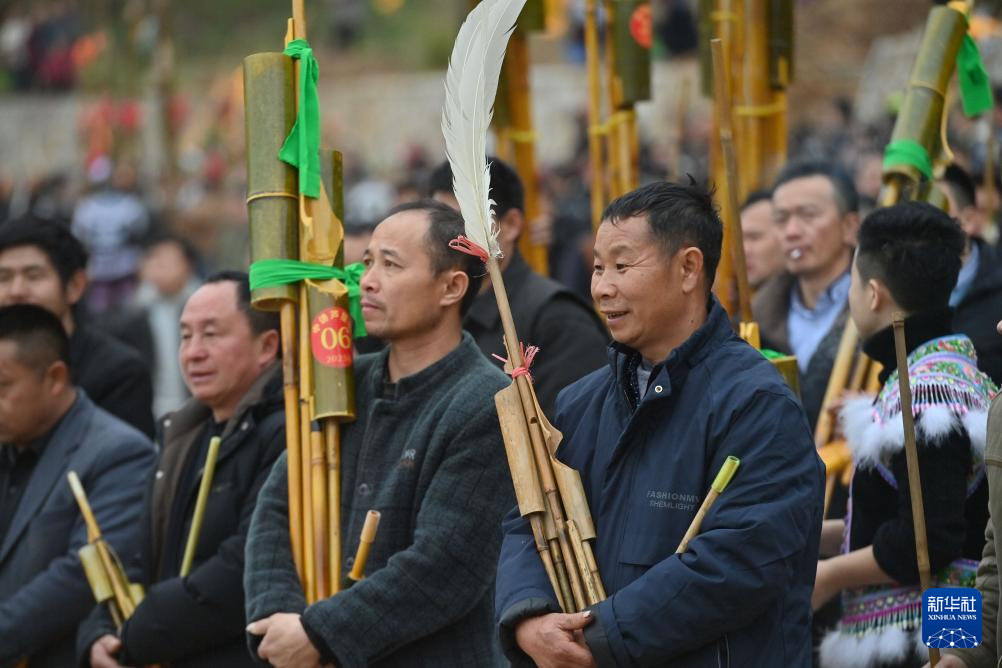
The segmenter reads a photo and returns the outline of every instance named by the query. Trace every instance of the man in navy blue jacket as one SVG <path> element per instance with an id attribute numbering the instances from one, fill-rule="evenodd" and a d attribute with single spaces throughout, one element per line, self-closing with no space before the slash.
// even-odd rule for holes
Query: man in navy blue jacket
<path id="1" fill-rule="evenodd" d="M 696 186 L 654 183 L 618 199 L 606 208 L 596 239 L 592 293 L 614 336 L 608 365 L 565 389 L 558 398 L 555 425 L 565 436 L 557 457 L 580 471 L 597 531 L 596 556 L 609 598 L 584 613 L 561 614 L 525 522 L 514 509 L 506 520 L 497 583 L 496 606 L 504 650 L 515 665 L 562 666 L 782 667 L 811 665 L 810 606 L 822 517 L 823 473 L 802 408 L 770 363 L 733 333 L 727 315 L 710 291 L 721 248 L 722 227 L 709 194 Z M 674 552 L 723 462 L 730 454 L 742 460 L 737 475 L 706 516 L 701 531 L 682 556 Z"/>

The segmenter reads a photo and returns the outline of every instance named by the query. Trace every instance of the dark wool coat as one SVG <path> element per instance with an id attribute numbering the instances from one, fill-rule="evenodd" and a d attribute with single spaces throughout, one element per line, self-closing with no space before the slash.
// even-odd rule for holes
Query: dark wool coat
<path id="1" fill-rule="evenodd" d="M 714 668 L 725 666 L 780 668 L 811 665 L 810 600 L 815 576 L 822 515 L 824 474 L 803 412 L 787 385 L 761 354 L 735 336 L 723 307 L 713 298 L 706 323 L 653 370 L 646 393 L 639 392 L 636 376 L 639 353 L 617 343 L 612 346 L 609 365 L 568 387 L 558 398 L 556 426 L 565 435 L 557 457 L 580 472 L 598 535 L 594 549 L 608 598 L 593 608 L 594 621 L 584 629 L 585 639 L 600 668 L 633 667 Z M 526 522 L 513 512 L 507 517 L 498 574 L 496 604 L 504 646 L 516 666 L 532 665 L 514 643 L 513 632 L 519 619 L 557 609 L 556 603 Z M 706 515 L 700 532 L 681 556 L 674 553 L 724 460 L 732 454 L 742 461 L 734 479 Z"/>
<path id="2" fill-rule="evenodd" d="M 500 518 L 515 502 L 493 396 L 510 381 L 483 356 L 467 333 L 460 346 L 424 370 L 400 380 L 389 398 L 383 384 L 388 351 L 355 359 L 357 420 L 343 427 L 342 527 L 344 563 L 341 581 L 346 582 L 366 512 L 372 508 L 383 514 L 362 582 L 307 608 L 293 564 L 288 533 L 286 461 L 282 456 L 261 493 L 248 538 L 246 584 L 248 622 L 279 612 L 302 613 L 305 630 L 325 658 L 341 668 L 386 667 L 487 667 L 501 664 L 492 613 L 492 593 L 500 539 Z M 260 638 L 250 637 L 254 651 Z"/>
<path id="3" fill-rule="evenodd" d="M 211 668 L 255 665 L 246 648 L 243 587 L 244 545 L 258 493 L 279 454 L 285 449 L 285 426 L 280 369 L 277 363 L 250 388 L 223 430 L 216 468 L 191 573 L 185 579 L 178 576 L 202 474 L 188 478 L 183 474 L 190 454 L 198 445 L 212 412 L 194 399 L 161 421 L 160 457 L 145 494 L 142 519 L 143 553 L 137 570 L 147 590 L 146 597 L 122 629 L 122 665 L 170 664 L 175 668 Z M 81 666 L 89 666 L 89 650 L 95 639 L 114 630 L 104 608 L 96 608 L 78 632 L 77 651 Z"/>

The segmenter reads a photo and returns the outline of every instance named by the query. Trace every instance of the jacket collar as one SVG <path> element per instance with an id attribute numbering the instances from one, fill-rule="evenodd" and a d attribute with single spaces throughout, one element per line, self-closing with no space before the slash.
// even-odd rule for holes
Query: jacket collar
<path id="1" fill-rule="evenodd" d="M 422 390 L 446 383 L 472 364 L 482 361 L 483 355 L 468 332 L 463 331 L 461 342 L 442 358 L 418 372 L 402 378 L 396 383 L 398 399 L 410 396 L 422 396 Z M 376 354 L 377 358 L 369 368 L 364 380 L 371 398 L 381 398 L 390 346 Z"/>
<path id="2" fill-rule="evenodd" d="M 729 338 L 735 336 L 727 314 L 715 296 L 711 294 L 708 301 L 708 312 L 706 321 L 681 344 L 669 353 L 668 357 L 654 366 L 651 376 L 652 383 L 656 381 L 662 386 L 661 396 L 669 396 L 673 386 L 680 386 L 689 370 L 703 360 L 711 352 Z M 641 359 L 640 353 L 633 348 L 614 341 L 610 346 L 609 354 L 611 367 L 617 382 L 632 406 L 638 405 L 645 395 L 637 385 L 636 371 Z"/>
<path id="3" fill-rule="evenodd" d="M 953 309 L 947 308 L 913 314 L 905 319 L 905 342 L 908 355 L 924 342 L 952 334 Z M 877 332 L 865 340 L 862 347 L 864 352 L 883 366 L 878 378 L 882 384 L 897 367 L 897 363 L 893 327 L 891 326 Z"/>
<path id="4" fill-rule="evenodd" d="M 492 290 L 488 290 L 477 296 L 466 315 L 467 319 L 487 331 L 494 329 L 501 318 L 495 297 Z M 512 255 L 510 263 L 501 274 L 508 293 L 514 295 L 519 293 L 532 271 L 516 248 Z"/>
<path id="5" fill-rule="evenodd" d="M 790 349 L 788 326 L 788 320 L 792 291 L 796 283 L 795 277 L 786 271 L 764 283 L 755 296 L 753 304 L 755 318 L 759 323 L 761 331 L 771 333 L 771 339 L 762 342 L 787 353 Z"/>
<path id="6" fill-rule="evenodd" d="M 240 401 L 233 415 L 227 422 L 222 434 L 223 441 L 231 434 L 252 409 L 256 407 L 275 391 L 274 385 L 280 381 L 281 365 L 277 360 L 269 368 L 265 369 Z M 212 414 L 208 406 L 196 399 L 192 398 L 176 411 L 168 414 L 160 420 L 165 442 L 169 442 L 192 430 L 201 429 Z"/>
<path id="7" fill-rule="evenodd" d="M 82 437 L 86 432 L 94 411 L 94 406 L 83 390 L 77 387 L 77 399 L 60 421 L 59 425 L 52 434 L 38 461 L 11 523 L 0 547 L 0 562 L 5 558 L 56 485 L 65 484 L 66 460 L 79 446 Z"/>
<path id="8" fill-rule="evenodd" d="M 974 236 L 970 241 L 978 248 L 979 264 L 978 269 L 971 286 L 959 305 L 963 305 L 975 297 L 987 292 L 993 292 L 1002 290 L 1002 264 L 994 248 L 982 239 Z"/>

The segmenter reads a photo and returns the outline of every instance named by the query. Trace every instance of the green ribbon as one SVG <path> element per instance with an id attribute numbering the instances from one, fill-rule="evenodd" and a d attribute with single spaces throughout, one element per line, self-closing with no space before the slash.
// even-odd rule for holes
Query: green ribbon
<path id="1" fill-rule="evenodd" d="M 367 335 L 361 309 L 360 296 L 360 280 L 365 270 L 363 263 L 350 264 L 343 268 L 280 258 L 261 259 L 251 264 L 249 274 L 251 290 L 281 286 L 306 280 L 324 281 L 329 280 L 337 280 L 344 284 L 347 289 L 349 301 L 349 312 L 353 321 L 353 336 L 358 339 Z"/>
<path id="2" fill-rule="evenodd" d="M 771 360 L 786 357 L 786 355 L 777 351 L 769 349 L 761 349 L 760 352 L 767 360 Z"/>
<path id="3" fill-rule="evenodd" d="M 299 192 L 311 198 L 318 198 L 320 191 L 320 176 L 319 145 L 320 141 L 319 118 L 319 106 L 317 90 L 318 72 L 318 64 L 311 48 L 305 39 L 297 39 L 289 42 L 283 53 L 300 61 L 299 76 L 299 108 L 295 122 L 278 155 L 281 160 L 299 169 Z"/>
<path id="4" fill-rule="evenodd" d="M 884 170 L 901 165 L 911 166 L 918 170 L 926 179 L 932 180 L 932 162 L 926 149 L 920 143 L 907 139 L 901 139 L 888 144 L 885 149 L 883 165 Z"/>
<path id="5" fill-rule="evenodd" d="M 963 111 L 966 116 L 973 117 L 991 109 L 993 105 L 993 94 L 988 74 L 985 67 L 977 46 L 970 34 L 965 34 L 960 48 L 958 52 L 956 64 Z"/>

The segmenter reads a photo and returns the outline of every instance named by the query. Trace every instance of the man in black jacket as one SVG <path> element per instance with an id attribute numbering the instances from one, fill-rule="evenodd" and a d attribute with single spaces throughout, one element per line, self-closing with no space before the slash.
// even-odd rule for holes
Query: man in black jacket
<path id="1" fill-rule="evenodd" d="M 518 240 L 525 227 L 523 186 L 515 170 L 496 158 L 490 157 L 490 196 L 495 202 L 494 212 L 500 231 L 498 241 L 503 254 L 500 263 L 518 334 L 526 345 L 538 346 L 540 351 L 533 369 L 534 384 L 541 407 L 551 417 L 557 394 L 566 386 L 590 372 L 605 365 L 607 358 L 606 347 L 609 341 L 607 330 L 591 305 L 584 302 L 563 285 L 537 273 L 529 266 L 518 251 Z M 491 359 L 494 354 L 506 358 L 500 314 L 488 278 L 463 321 L 463 328 L 470 332 L 481 351 Z M 436 169 L 431 178 L 431 197 L 459 209 L 452 189 L 452 171 L 446 161 Z"/>
<path id="2" fill-rule="evenodd" d="M 977 354 L 978 368 L 989 376 L 997 384 L 1002 384 L 1002 338 L 996 333 L 996 325 L 1002 310 L 1002 267 L 995 249 L 981 237 L 985 218 L 976 206 L 976 185 L 969 175 L 959 166 L 952 164 L 947 167 L 939 184 L 949 200 L 950 215 L 956 218 L 968 238 L 958 279 L 950 298 L 950 306 L 954 308 L 954 330 L 968 336 L 974 344 Z"/>
<path id="3" fill-rule="evenodd" d="M 277 316 L 252 310 L 247 274 L 224 272 L 211 277 L 191 296 L 181 316 L 180 367 L 194 399 L 159 422 L 160 458 L 144 497 L 142 579 L 148 588 L 146 597 L 117 636 L 104 609 L 97 608 L 79 630 L 77 647 L 81 665 L 101 667 L 171 663 L 175 668 L 254 665 L 244 642 L 244 601 L 242 584 L 246 535 L 260 489 L 285 442 L 281 379 L 276 359 L 279 349 Z M 211 437 L 220 435 L 222 442 L 191 573 L 183 578 L 179 574 L 207 449 Z"/>
<path id="4" fill-rule="evenodd" d="M 152 410 L 152 385 L 149 367 L 133 350 L 109 336 L 80 323 L 74 310 L 87 288 L 87 254 L 82 244 L 64 226 L 30 217 L 0 226 L 0 306 L 19 303 L 31 303 L 46 308 L 60 319 L 70 337 L 70 365 L 73 383 L 83 388 L 91 400 L 100 407 L 151 437 L 154 431 Z"/>

